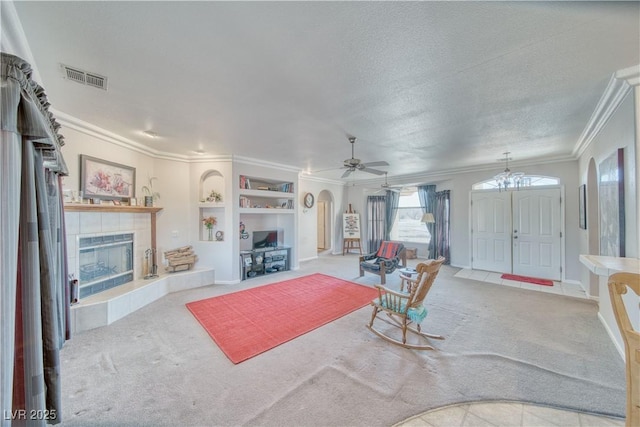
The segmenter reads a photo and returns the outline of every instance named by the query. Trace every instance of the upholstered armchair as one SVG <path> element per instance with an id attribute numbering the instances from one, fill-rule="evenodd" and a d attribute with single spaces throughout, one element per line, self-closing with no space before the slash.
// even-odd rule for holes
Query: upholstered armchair
<path id="1" fill-rule="evenodd" d="M 381 279 L 381 284 L 386 284 L 386 275 L 391 273 L 399 266 L 406 267 L 406 257 L 405 248 L 403 244 L 399 242 L 387 241 L 383 241 L 377 251 L 372 253 L 360 256 L 359 261 L 359 276 L 362 277 L 365 271 L 371 273 L 379 275 Z"/>

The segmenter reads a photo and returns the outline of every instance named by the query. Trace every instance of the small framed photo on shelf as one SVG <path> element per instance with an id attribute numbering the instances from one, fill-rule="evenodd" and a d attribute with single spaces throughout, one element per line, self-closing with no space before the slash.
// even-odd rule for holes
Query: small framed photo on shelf
<path id="1" fill-rule="evenodd" d="M 137 206 L 137 199 L 133 197 L 129 199 L 129 205 L 132 206 Z"/>

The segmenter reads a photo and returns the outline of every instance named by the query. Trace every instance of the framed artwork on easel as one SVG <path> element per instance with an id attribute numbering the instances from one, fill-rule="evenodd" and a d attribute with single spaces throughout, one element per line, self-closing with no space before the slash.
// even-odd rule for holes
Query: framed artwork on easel
<path id="1" fill-rule="evenodd" d="M 359 214 L 355 213 L 343 213 L 343 239 L 360 239 L 360 218 Z"/>

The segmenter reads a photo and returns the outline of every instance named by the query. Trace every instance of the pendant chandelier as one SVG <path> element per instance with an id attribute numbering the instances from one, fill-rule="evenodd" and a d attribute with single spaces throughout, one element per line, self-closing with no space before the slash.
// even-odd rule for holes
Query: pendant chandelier
<path id="1" fill-rule="evenodd" d="M 519 189 L 523 182 L 525 175 L 523 172 L 513 172 L 509 169 L 508 164 L 509 160 L 511 160 L 509 157 L 510 152 L 504 152 L 505 159 L 500 159 L 506 161 L 506 167 L 504 171 L 493 177 L 496 181 L 499 191 L 513 189 Z"/>

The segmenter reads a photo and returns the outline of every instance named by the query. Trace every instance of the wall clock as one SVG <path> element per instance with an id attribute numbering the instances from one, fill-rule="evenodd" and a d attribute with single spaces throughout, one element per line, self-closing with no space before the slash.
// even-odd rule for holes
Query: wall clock
<path id="1" fill-rule="evenodd" d="M 304 197 L 304 206 L 307 208 L 312 208 L 314 204 L 314 197 L 312 193 L 306 193 Z"/>

